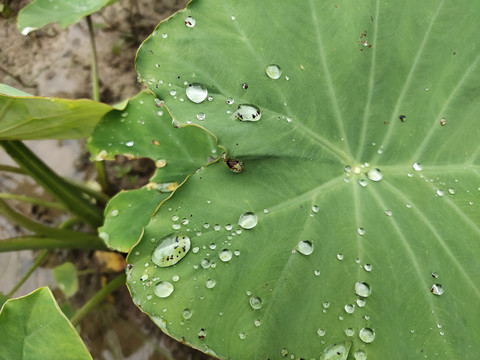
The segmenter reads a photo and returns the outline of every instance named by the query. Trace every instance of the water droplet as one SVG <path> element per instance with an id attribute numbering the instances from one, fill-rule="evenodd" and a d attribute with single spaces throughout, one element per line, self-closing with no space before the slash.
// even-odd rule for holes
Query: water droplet
<path id="1" fill-rule="evenodd" d="M 346 343 L 335 344 L 328 346 L 324 351 L 320 357 L 320 360 L 346 360 L 351 346 L 351 342 L 344 342 Z"/>
<path id="2" fill-rule="evenodd" d="M 240 217 L 238 221 L 238 224 L 244 229 L 250 229 L 254 228 L 257 224 L 258 220 L 257 216 L 254 213 L 250 212 L 244 212 Z"/>
<path id="3" fill-rule="evenodd" d="M 111 211 L 111 216 L 114 217 L 118 216 L 119 212 L 119 210 L 115 209 Z"/>
<path id="4" fill-rule="evenodd" d="M 232 257 L 232 253 L 231 251 L 227 249 L 224 249 L 220 251 L 219 256 L 220 260 L 224 262 L 226 262 L 230 261 Z"/>
<path id="5" fill-rule="evenodd" d="M 319 276 L 320 275 L 320 271 L 318 270 L 314 270 L 314 274 L 315 276 Z"/>
<path id="6" fill-rule="evenodd" d="M 362 236 L 366 233 L 365 232 L 364 228 L 358 228 L 357 230 L 359 235 L 363 235 Z"/>
<path id="7" fill-rule="evenodd" d="M 366 302 L 365 301 L 364 299 L 360 298 L 356 300 L 357 305 L 360 307 L 364 307 Z"/>
<path id="8" fill-rule="evenodd" d="M 201 260 L 201 264 L 202 268 L 206 268 L 205 269 L 210 267 L 211 263 L 209 259 L 205 258 Z"/>
<path id="9" fill-rule="evenodd" d="M 206 336 L 207 335 L 205 329 L 202 328 L 198 333 L 198 338 L 200 339 L 204 339 Z"/>
<path id="10" fill-rule="evenodd" d="M 173 277 L 172 275 L 172 279 L 174 282 L 178 282 L 180 278 L 178 275 L 174 275 Z"/>
<path id="11" fill-rule="evenodd" d="M 173 221 L 178 221 L 179 219 L 180 218 L 176 215 L 173 215 L 171 219 Z"/>
<path id="12" fill-rule="evenodd" d="M 329 302 L 325 302 L 324 301 L 323 306 L 325 309 L 328 308 L 329 308 L 330 304 Z"/>
<path id="13" fill-rule="evenodd" d="M 325 330 L 324 330 L 320 328 L 317 330 L 317 334 L 322 337 L 323 336 L 325 335 Z"/>
<path id="14" fill-rule="evenodd" d="M 392 217 L 392 211 L 388 210 L 386 210 L 385 213 L 385 215 L 390 217 L 391 215 Z"/>
<path id="15" fill-rule="evenodd" d="M 257 327 L 261 326 L 261 320 L 257 319 L 254 321 L 254 325 Z"/>
<path id="16" fill-rule="evenodd" d="M 354 330 L 352 328 L 348 328 L 346 329 L 345 330 L 345 334 L 350 337 L 354 335 Z"/>
<path id="17" fill-rule="evenodd" d="M 196 116 L 199 121 L 203 121 L 205 119 L 206 115 L 203 113 L 201 112 L 196 115 Z"/>
<path id="18" fill-rule="evenodd" d="M 134 141 L 129 141 L 124 144 L 128 147 L 132 147 L 134 145 Z"/>
<path id="19" fill-rule="evenodd" d="M 191 318 L 192 316 L 192 311 L 189 309 L 187 308 L 183 310 L 183 314 L 182 315 L 185 320 L 187 320 Z"/>
<path id="20" fill-rule="evenodd" d="M 169 90 L 171 91 L 169 92 L 171 96 L 175 96 L 176 94 L 176 90 L 172 89 L 173 90 Z"/>
<path id="21" fill-rule="evenodd" d="M 214 287 L 215 287 L 216 283 L 217 282 L 213 279 L 208 279 L 206 282 L 206 287 L 210 289 Z"/>
<path id="22" fill-rule="evenodd" d="M 193 17 L 189 16 L 185 19 L 185 24 L 186 26 L 191 28 L 195 26 L 196 21 Z"/>
<path id="23" fill-rule="evenodd" d="M 350 304 L 346 304 L 344 308 L 347 313 L 351 314 L 353 313 L 355 308 L 354 309 L 354 305 Z"/>
<path id="24" fill-rule="evenodd" d="M 260 120 L 261 118 L 261 112 L 258 108 L 253 105 L 243 104 L 241 104 L 237 109 L 235 115 L 236 118 L 241 121 L 246 121 L 255 122 Z"/>
<path id="25" fill-rule="evenodd" d="M 244 90 L 248 89 L 248 84 L 247 83 L 243 83 L 242 86 L 242 87 Z"/>
<path id="26" fill-rule="evenodd" d="M 364 267 L 365 271 L 370 272 L 372 269 L 372 265 L 370 264 L 365 264 Z"/>
<path id="27" fill-rule="evenodd" d="M 158 159 L 155 163 L 155 164 L 157 168 L 161 168 L 165 167 L 167 162 L 166 161 L 165 159 Z"/>
<path id="28" fill-rule="evenodd" d="M 380 181 L 383 177 L 383 176 L 378 168 L 373 168 L 368 171 L 367 176 L 369 180 L 376 182 Z"/>
<path id="29" fill-rule="evenodd" d="M 147 280 L 148 278 L 148 274 L 144 274 L 140 277 L 140 281 L 143 282 Z"/>
<path id="30" fill-rule="evenodd" d="M 227 224 L 226 226 L 225 224 L 225 228 L 227 231 L 231 231 L 233 227 L 231 224 Z"/>
<path id="31" fill-rule="evenodd" d="M 249 302 L 251 307 L 256 310 L 260 309 L 262 306 L 262 302 L 261 298 L 252 296 L 251 298 L 250 296 Z"/>
<path id="32" fill-rule="evenodd" d="M 240 332 L 242 333 L 239 333 L 239 338 L 243 340 L 244 339 L 246 338 L 246 334 L 244 332 Z"/>
<path id="33" fill-rule="evenodd" d="M 313 207 L 312 205 L 312 210 L 314 213 L 318 213 L 319 211 L 319 206 L 315 205 Z"/>
<path id="34" fill-rule="evenodd" d="M 367 297 L 371 294 L 371 289 L 369 284 L 365 282 L 356 282 L 354 287 L 355 293 L 359 296 L 366 298 Z"/>
<path id="35" fill-rule="evenodd" d="M 361 178 L 358 182 L 360 186 L 361 185 L 362 187 L 366 187 L 367 185 L 367 184 L 366 180 L 362 179 Z"/>
<path id="36" fill-rule="evenodd" d="M 449 188 L 448 191 L 449 194 L 454 195 L 456 192 L 454 188 Z"/>
<path id="37" fill-rule="evenodd" d="M 271 64 L 266 67 L 265 71 L 268 77 L 272 79 L 277 79 L 281 77 L 282 72 L 281 68 L 277 65 Z"/>
<path id="38" fill-rule="evenodd" d="M 170 282 L 166 281 L 161 281 L 155 285 L 154 291 L 157 296 L 161 298 L 165 298 L 169 296 L 173 293 L 174 289 L 174 287 Z"/>
<path id="39" fill-rule="evenodd" d="M 203 85 L 196 83 L 192 83 L 194 84 L 189 84 L 187 88 L 186 89 L 186 95 L 189 100 L 195 103 L 201 103 L 206 99 L 208 94 L 208 90 Z"/>
<path id="40" fill-rule="evenodd" d="M 370 343 L 374 341 L 375 337 L 375 333 L 373 329 L 369 328 L 362 328 L 359 333 L 359 337 L 362 341 L 366 343 Z"/>
<path id="41" fill-rule="evenodd" d="M 414 167 L 412 168 L 416 171 L 421 171 L 423 169 L 422 165 L 418 162 L 415 162 L 412 167 Z"/>
<path id="42" fill-rule="evenodd" d="M 337 255 L 337 259 L 339 260 L 343 260 L 344 257 L 343 254 L 339 253 Z"/>
<path id="43" fill-rule="evenodd" d="M 439 196 L 444 196 L 445 194 L 445 192 L 443 190 L 439 189 L 437 189 L 436 194 Z"/>
<path id="44" fill-rule="evenodd" d="M 431 289 L 430 291 L 435 295 L 439 296 L 443 294 L 445 290 L 441 284 L 434 284 Z"/>
<path id="45" fill-rule="evenodd" d="M 209 245 L 210 250 L 211 249 L 212 250 L 216 249 L 216 244 L 212 243 Z"/>
<path id="46" fill-rule="evenodd" d="M 280 352 L 280 353 L 282 357 L 286 357 L 288 354 L 288 349 L 284 348 L 282 348 Z"/>
<path id="47" fill-rule="evenodd" d="M 191 242 L 188 236 L 179 234 L 172 234 L 167 236 L 160 240 L 160 244 L 154 249 L 152 256 L 152 261 L 157 265 L 161 267 L 167 267 L 175 264 L 183 258 L 187 254 L 190 249 Z"/>
<path id="48" fill-rule="evenodd" d="M 234 253 L 235 256 L 239 256 L 241 254 L 240 250 L 235 250 Z"/>
<path id="49" fill-rule="evenodd" d="M 434 272 L 430 275 L 434 278 L 438 278 L 439 274 L 438 276 L 438 273 Z"/>
<path id="50" fill-rule="evenodd" d="M 167 38 L 168 36 L 168 34 L 167 33 L 163 33 L 162 36 L 162 38 Z"/>
<path id="51" fill-rule="evenodd" d="M 357 360 L 367 360 L 367 354 L 362 350 L 357 350 L 354 354 L 354 359 Z"/>
<path id="52" fill-rule="evenodd" d="M 444 126 L 446 123 L 446 119 L 444 118 L 443 117 L 440 121 L 441 126 Z"/>
<path id="53" fill-rule="evenodd" d="M 312 242 L 307 240 L 303 240 L 298 243 L 297 248 L 298 252 L 299 252 L 304 255 L 308 255 L 312 254 L 314 250 L 314 246 Z"/>

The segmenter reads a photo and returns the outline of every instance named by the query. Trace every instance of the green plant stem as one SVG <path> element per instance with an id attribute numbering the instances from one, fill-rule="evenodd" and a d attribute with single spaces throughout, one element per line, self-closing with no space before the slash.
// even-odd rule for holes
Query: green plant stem
<path id="1" fill-rule="evenodd" d="M 66 208 L 78 216 L 87 223 L 96 228 L 103 223 L 103 215 L 102 210 L 91 204 L 88 200 L 83 197 L 83 192 L 66 181 L 55 173 L 20 141 L 10 141 L 2 140 L 0 144 L 14 161 L 29 175 L 33 177 L 39 185 L 45 189 L 60 202 L 64 204 Z"/>
<path id="2" fill-rule="evenodd" d="M 110 197 L 104 193 L 99 191 L 97 191 L 82 183 L 68 178 L 64 178 L 65 181 L 71 185 L 79 189 L 84 193 L 95 199 L 98 202 L 104 205 L 110 200 Z"/>
<path id="3" fill-rule="evenodd" d="M 52 249 L 76 249 L 99 250 L 108 250 L 102 240 L 94 235 L 84 234 L 84 238 L 80 240 L 78 239 L 73 240 L 71 239 L 62 239 L 38 236 L 34 236 L 36 235 L 10 238 L 0 240 L 0 252 L 7 252 L 25 250 Z"/>
<path id="4" fill-rule="evenodd" d="M 8 297 L 6 298 L 11 298 L 16 291 L 21 287 L 30 276 L 43 261 L 48 254 L 50 250 L 43 250 L 40 254 L 36 259 L 30 268 L 19 281 L 6 296 Z"/>
<path id="5" fill-rule="evenodd" d="M 85 315 L 94 308 L 111 293 L 123 284 L 125 284 L 126 279 L 126 275 L 123 273 L 116 277 L 94 295 L 84 306 L 79 309 L 71 319 L 71 323 L 75 326 L 82 320 Z"/>
<path id="6" fill-rule="evenodd" d="M 3 199 L 12 199 L 31 203 L 32 204 L 40 205 L 46 207 L 54 208 L 56 209 L 65 210 L 65 206 L 59 203 L 51 202 L 36 198 L 13 194 L 0 192 L 0 198 Z"/>
<path id="7" fill-rule="evenodd" d="M 18 167 L 11 166 L 5 165 L 0 165 L 0 171 L 4 171 L 9 172 L 21 174 L 26 174 L 26 172 L 22 169 Z"/>

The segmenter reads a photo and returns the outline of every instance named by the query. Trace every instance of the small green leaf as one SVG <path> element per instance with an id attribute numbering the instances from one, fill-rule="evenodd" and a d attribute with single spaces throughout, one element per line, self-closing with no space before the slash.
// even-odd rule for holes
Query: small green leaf
<path id="1" fill-rule="evenodd" d="M 17 89 L 12 87 L 5 84 L 0 84 L 0 94 L 8 95 L 9 96 L 23 97 L 27 97 L 34 96 L 30 94 Z"/>
<path id="2" fill-rule="evenodd" d="M 73 263 L 69 262 L 66 262 L 54 268 L 53 271 L 54 277 L 61 291 L 68 297 L 73 296 L 78 290 L 78 280 L 77 271 Z"/>
<path id="3" fill-rule="evenodd" d="M 17 20 L 17 28 L 24 36 L 33 31 L 37 30 L 50 23 L 58 22 L 62 28 L 64 28 L 79 21 L 84 17 L 98 11 L 102 8 L 110 5 L 119 0 L 85 0 L 81 1 L 71 0 L 67 1 L 63 0 L 34 0 L 20 11 Z"/>
<path id="4" fill-rule="evenodd" d="M 89 100 L 72 100 L 57 98 L 34 97 L 3 87 L 0 91 L 7 92 L 15 96 L 0 95 L 0 140 L 60 139 L 66 139 L 83 138 L 89 136 L 94 127 L 107 112 L 113 109 L 111 106 Z"/>
<path id="5" fill-rule="evenodd" d="M 75 329 L 59 308 L 49 288 L 43 287 L 24 297 L 8 300 L 0 311 L 0 335 L 1 342 L 0 360 L 6 360 L 16 359 L 33 360 L 87 360 L 92 358 Z"/>

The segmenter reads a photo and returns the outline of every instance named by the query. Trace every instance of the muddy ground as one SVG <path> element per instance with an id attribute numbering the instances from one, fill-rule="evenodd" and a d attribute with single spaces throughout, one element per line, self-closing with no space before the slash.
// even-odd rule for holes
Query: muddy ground
<path id="1" fill-rule="evenodd" d="M 11 13 L 6 17 L 0 18 L 0 82 L 30 93 L 34 95 L 70 98 L 91 98 L 91 56 L 87 24 L 84 20 L 63 30 L 55 23 L 24 37 L 16 29 L 16 16 L 19 10 L 30 2 L 26 0 L 9 1 Z M 185 6 L 188 0 L 122 0 L 92 16 L 98 53 L 101 100 L 112 105 L 138 93 L 142 88 L 138 82 L 134 67 L 135 54 L 140 44 L 153 30 L 159 22 Z M 121 288 L 102 307 L 90 314 L 81 324 L 81 335 L 95 359 L 105 360 L 116 359 L 179 359 L 210 359 L 205 355 L 188 348 L 164 335 L 149 319 L 134 306 L 126 288 Z M 50 268 L 65 261 L 73 261 L 79 271 L 86 270 L 80 278 L 80 290 L 70 301 L 74 308 L 82 305 L 112 276 L 110 267 L 116 265 L 124 266 L 122 258 L 106 262 L 98 253 L 82 251 L 56 251 L 49 256 L 42 268 L 38 269 L 25 285 L 16 292 L 16 296 L 24 295 L 43 284 L 56 288 Z M 89 156 L 81 141 L 41 141 L 27 143 L 45 162 L 62 175 L 84 181 L 91 180 L 95 175 L 88 160 Z M 34 255 L 30 250 L 9 254 L 0 254 L 1 273 L 0 278 L 0 291 L 7 292 L 32 264 Z M 0 172 L 0 191 L 49 198 L 29 178 Z M 9 202 L 18 210 L 36 220 L 50 224 L 59 224 L 65 217 L 62 213 L 50 211 L 24 203 Z M 24 235 L 26 231 L 0 217 L 0 238 Z M 143 164 L 133 164 L 130 174 L 140 181 L 147 177 Z M 116 179 L 118 166 L 111 165 L 108 173 L 112 181 Z M 0 164 L 13 164 L 4 153 L 0 153 Z M 60 302 L 65 301 L 60 291 L 54 290 Z M 126 185 L 117 181 L 117 185 L 121 187 Z"/>

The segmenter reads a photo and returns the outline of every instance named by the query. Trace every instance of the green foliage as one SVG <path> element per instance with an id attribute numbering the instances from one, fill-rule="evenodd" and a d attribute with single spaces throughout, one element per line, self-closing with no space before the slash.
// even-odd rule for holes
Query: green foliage
<path id="1" fill-rule="evenodd" d="M 58 22 L 62 28 L 64 28 L 79 21 L 84 17 L 98 11 L 102 8 L 110 5 L 119 0 L 34 0 L 20 11 L 17 20 L 17 29 L 24 35 L 39 29 L 48 24 Z"/>
<path id="2" fill-rule="evenodd" d="M 473 2 L 436 1 L 389 3 L 347 1 L 337 5 L 327 2 L 266 2 L 225 0 L 221 5 L 199 0 L 160 25 L 138 51 L 136 66 L 140 77 L 156 96 L 162 99 L 179 125 L 196 124 L 214 134 L 229 156 L 244 162 L 245 170 L 237 175 L 217 161 L 191 176 L 157 211 L 127 259 L 132 266 L 127 279 L 134 301 L 168 334 L 190 345 L 222 358 L 259 359 L 287 357 L 304 358 L 375 358 L 404 359 L 408 357 L 475 358 L 479 350 L 480 308 L 476 305 L 480 292 L 476 277 L 480 272 L 479 254 L 480 214 L 477 202 L 480 183 L 480 130 L 475 120 L 480 108 L 478 83 L 480 79 L 476 14 L 479 5 Z M 191 242 L 182 252 L 171 244 L 187 236 Z M 178 263 L 164 268 L 158 258 L 170 254 Z M 346 353 L 337 354 L 334 344 L 343 344 Z M 268 65 L 276 65 L 282 72 L 278 78 Z M 132 136 L 143 127 L 132 123 Z M 195 142 L 183 141 L 184 149 Z M 205 89 L 213 99 L 204 99 Z"/>
<path id="3" fill-rule="evenodd" d="M 74 328 L 59 308 L 51 292 L 47 287 L 43 287 L 22 298 L 8 300 L 0 311 L 0 336 L 2 340 L 0 344 L 0 359 L 4 360 L 19 359 L 33 359 L 37 360 L 46 359 L 50 360 L 61 359 L 73 359 L 77 360 L 92 359 Z"/>
<path id="4" fill-rule="evenodd" d="M 53 270 L 54 277 L 61 291 L 68 297 L 73 296 L 78 290 L 78 285 L 79 287 L 78 280 L 77 271 L 74 264 L 70 262 L 66 262 L 56 267 Z"/>

